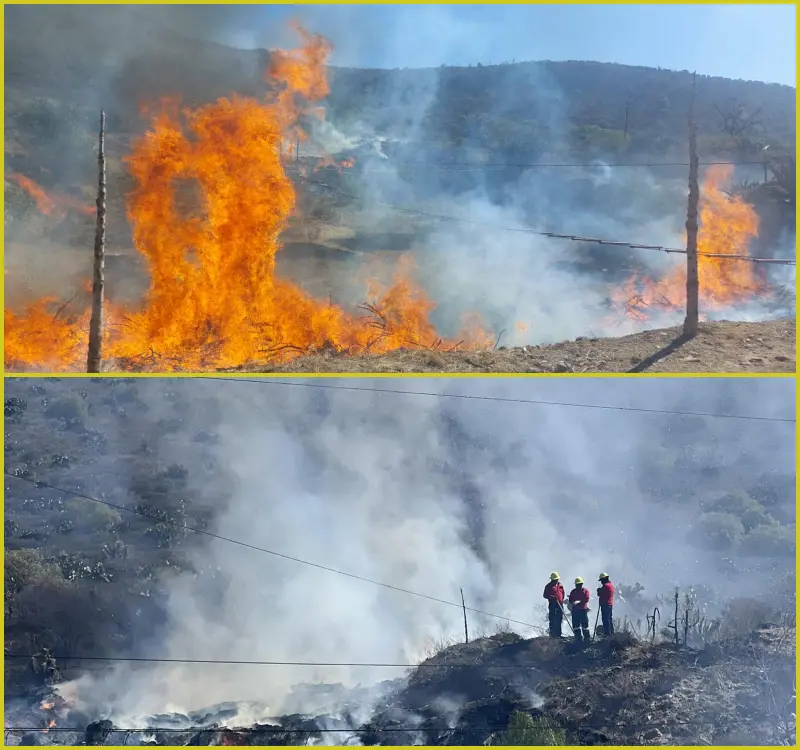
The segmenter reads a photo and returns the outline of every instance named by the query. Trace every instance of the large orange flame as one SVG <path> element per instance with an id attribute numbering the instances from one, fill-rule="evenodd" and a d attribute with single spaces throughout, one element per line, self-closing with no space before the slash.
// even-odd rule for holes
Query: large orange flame
<path id="1" fill-rule="evenodd" d="M 274 53 L 267 75 L 271 95 L 265 102 L 235 95 L 193 110 L 180 109 L 176 101 L 162 101 L 148 132 L 134 142 L 126 162 L 136 185 L 127 197 L 127 214 L 133 228 L 134 244 L 146 261 L 152 282 L 142 308 L 132 312 L 108 305 L 105 356 L 124 369 L 204 370 L 293 357 L 308 351 L 327 349 L 354 353 L 391 351 L 400 347 L 483 346 L 491 343 L 487 334 L 474 321 L 456 341 L 442 342 L 429 318 L 435 304 L 414 280 L 410 259 L 400 262 L 390 287 L 370 282 L 363 315 L 311 298 L 294 283 L 275 277 L 275 257 L 280 247 L 280 235 L 295 207 L 295 190 L 282 165 L 281 152 L 286 139 L 300 140 L 299 116 L 322 113 L 309 105 L 329 93 L 324 69 L 330 47 L 325 39 L 298 29 L 304 44 L 299 51 Z M 36 301 L 22 315 L 5 310 L 5 361 L 7 369 L 46 368 L 52 370 L 84 369 L 88 314 L 54 315 L 55 299 Z"/>
<path id="2" fill-rule="evenodd" d="M 753 207 L 739 197 L 726 194 L 723 189 L 732 178 L 732 167 L 725 165 L 709 167 L 700 194 L 698 248 L 698 275 L 701 309 L 718 310 L 766 293 L 766 285 L 758 274 L 754 263 L 724 256 L 748 256 L 750 241 L 758 235 L 758 217 Z M 638 275 L 632 276 L 621 289 L 614 292 L 611 300 L 631 317 L 645 321 L 655 312 L 683 311 L 686 304 L 686 268 L 685 260 L 661 278 L 656 280 Z M 715 257 L 703 254 L 720 255 Z"/>

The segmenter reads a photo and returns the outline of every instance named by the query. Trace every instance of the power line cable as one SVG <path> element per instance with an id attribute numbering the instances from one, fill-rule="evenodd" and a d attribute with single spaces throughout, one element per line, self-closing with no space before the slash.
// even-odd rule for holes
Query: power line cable
<path id="1" fill-rule="evenodd" d="M 593 169 L 616 168 L 666 168 L 689 167 L 689 162 L 633 163 L 549 163 L 545 162 L 531 163 L 489 163 L 485 164 L 473 163 L 412 161 L 395 161 L 388 158 L 384 163 L 394 166 L 422 166 L 449 169 L 477 170 L 490 169 L 510 169 L 557 168 L 578 168 Z M 699 162 L 700 167 L 719 166 L 755 166 L 763 168 L 764 161 L 741 162 L 721 161 Z M 375 170 L 363 169 L 359 171 L 379 171 Z"/>
<path id="2" fill-rule="evenodd" d="M 373 387 L 332 385 L 315 382 L 304 382 L 296 380 L 284 381 L 255 378 L 222 377 L 199 374 L 196 379 L 240 382 L 295 387 L 350 391 L 360 391 L 396 395 L 408 395 L 496 402 L 577 408 L 698 417 L 734 419 L 756 421 L 795 423 L 795 418 L 786 418 L 705 412 L 700 412 L 607 405 L 530 399 L 495 396 L 480 396 L 471 394 L 441 393 L 427 391 L 409 391 L 398 389 Z"/>
<path id="3" fill-rule="evenodd" d="M 468 224 L 498 231 L 538 236 L 553 239 L 557 239 L 615 247 L 623 247 L 636 250 L 646 250 L 657 251 L 669 254 L 688 254 L 686 249 L 658 245 L 611 240 L 551 232 L 538 231 L 529 228 L 500 226 L 462 217 L 438 214 L 379 201 L 369 201 L 373 204 L 396 211 L 441 221 Z M 789 259 L 757 258 L 741 254 L 711 253 L 698 251 L 697 256 L 735 260 L 745 262 L 784 265 L 795 265 L 797 261 Z M 353 200 L 360 200 L 359 196 L 342 191 L 324 182 L 308 178 L 300 178 L 301 182 L 319 186 L 331 192 Z"/>
<path id="4" fill-rule="evenodd" d="M 4 470 L 5 475 L 34 485 L 41 488 L 47 488 L 143 517 L 152 520 L 233 544 L 245 548 L 265 553 L 276 557 L 378 586 L 463 610 L 538 630 L 543 630 L 539 626 L 470 607 L 465 607 L 461 604 L 365 577 L 254 545 L 184 524 L 139 510 L 101 499 L 51 484 L 43 481 L 20 475 Z"/>
<path id="5" fill-rule="evenodd" d="M 400 668 L 406 669 L 427 668 L 439 669 L 450 668 L 515 669 L 539 669 L 534 665 L 524 665 L 508 664 L 492 665 L 473 663 L 454 662 L 432 664 L 426 663 L 352 662 L 277 661 L 249 660 L 186 659 L 174 658 L 142 657 L 96 656 L 58 655 L 53 654 L 54 659 L 64 661 L 85 661 L 186 664 L 219 665 L 266 666 L 312 667 L 331 667 Z M 5 659 L 28 659 L 35 658 L 35 654 L 6 654 Z"/>
<path id="6" fill-rule="evenodd" d="M 371 733 L 456 732 L 462 727 L 433 727 L 422 725 L 411 727 L 372 727 L 363 725 L 357 728 L 304 729 L 275 727 L 250 727 L 236 728 L 214 727 L 205 728 L 201 727 L 177 728 L 173 727 L 129 728 L 114 728 L 109 732 L 118 733 L 122 732 L 135 733 L 211 733 L 256 734 L 260 733 L 273 734 L 316 734 L 339 733 L 367 734 Z M 583 720 L 577 722 L 581 727 L 596 728 L 652 727 L 652 720 L 644 720 L 629 722 L 608 722 L 594 723 Z M 84 734 L 85 728 L 62 727 L 56 726 L 45 729 L 40 727 L 5 727 L 4 732 L 74 732 Z M 718 722 L 706 720 L 691 720 L 677 721 L 669 720 L 668 725 L 687 726 L 716 726 Z M 464 727 L 478 726 L 490 729 L 506 729 L 509 722 L 482 722 Z"/>

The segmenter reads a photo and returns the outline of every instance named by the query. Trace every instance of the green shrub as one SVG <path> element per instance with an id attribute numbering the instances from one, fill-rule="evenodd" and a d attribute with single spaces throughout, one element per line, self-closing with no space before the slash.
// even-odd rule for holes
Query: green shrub
<path id="1" fill-rule="evenodd" d="M 745 536 L 740 545 L 740 551 L 745 554 L 756 556 L 773 557 L 781 556 L 794 557 L 796 549 L 795 526 L 782 526 L 776 523 L 771 523 L 756 527 Z"/>
<path id="2" fill-rule="evenodd" d="M 66 397 L 54 400 L 48 404 L 45 413 L 48 418 L 59 419 L 67 422 L 71 420 L 78 420 L 82 422 L 87 418 L 87 408 L 85 402 L 78 397 Z"/>
<path id="3" fill-rule="evenodd" d="M 535 718 L 524 712 L 516 711 L 511 715 L 507 729 L 496 738 L 495 745 L 508 746 L 553 746 L 566 744 L 565 731 L 556 727 L 547 719 L 543 717 Z"/>
<path id="4" fill-rule="evenodd" d="M 120 511 L 103 504 L 77 497 L 67 500 L 64 504 L 70 521 L 77 527 L 87 527 L 93 529 L 107 530 L 121 521 Z"/>
<path id="5" fill-rule="evenodd" d="M 736 516 L 742 523 L 746 532 L 750 531 L 761 524 L 768 523 L 772 520 L 767 511 L 760 502 L 743 491 L 737 491 L 723 496 L 712 503 L 711 510 Z"/>
<path id="6" fill-rule="evenodd" d="M 745 534 L 745 528 L 742 522 L 735 516 L 728 513 L 716 512 L 711 512 L 700 515 L 692 535 L 697 543 L 721 551 L 729 551 L 737 546 Z"/>
<path id="7" fill-rule="evenodd" d="M 4 601 L 4 609 L 6 617 L 15 609 L 15 603 L 23 590 L 33 585 L 54 585 L 63 584 L 64 580 L 59 567 L 55 564 L 46 562 L 37 550 L 25 549 L 5 550 L 4 561 L 4 580 L 5 584 Z"/>

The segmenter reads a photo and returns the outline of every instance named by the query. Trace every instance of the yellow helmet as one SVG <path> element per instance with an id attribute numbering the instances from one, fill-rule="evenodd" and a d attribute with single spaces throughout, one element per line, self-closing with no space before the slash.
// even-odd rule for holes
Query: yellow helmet
<path id="1" fill-rule="evenodd" d="M 609 578 L 608 574 L 604 572 L 603 572 L 599 575 L 599 579 L 597 580 L 601 581 L 604 579 L 605 579 Z"/>
<path id="2" fill-rule="evenodd" d="M 558 573 L 557 572 L 553 572 L 552 574 L 551 572 L 550 579 L 552 581 L 556 581 L 560 579 L 560 577 Z"/>
<path id="3" fill-rule="evenodd" d="M 580 577 L 576 577 L 575 580 L 575 585 L 582 585 L 584 582 L 582 578 Z"/>

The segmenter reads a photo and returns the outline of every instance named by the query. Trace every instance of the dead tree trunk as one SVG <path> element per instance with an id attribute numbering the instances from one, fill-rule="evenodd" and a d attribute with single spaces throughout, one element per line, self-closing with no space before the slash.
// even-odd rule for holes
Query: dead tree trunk
<path id="1" fill-rule="evenodd" d="M 92 292 L 92 308 L 90 324 L 87 365 L 87 373 L 97 373 L 101 372 L 102 356 L 104 282 L 104 262 L 106 219 L 106 189 L 105 144 L 105 113 L 101 110 L 98 155 L 98 191 L 96 204 L 97 210 L 94 249 L 93 281 Z"/>
<path id="2" fill-rule="evenodd" d="M 699 289 L 697 243 L 698 239 L 698 219 L 699 187 L 698 180 L 699 162 L 697 148 L 696 125 L 694 119 L 694 112 L 696 73 L 693 82 L 691 101 L 688 118 L 689 136 L 689 191 L 686 227 L 687 233 L 687 246 L 686 315 L 683 332 L 685 337 L 693 337 L 697 335 L 699 323 Z"/>
<path id="3" fill-rule="evenodd" d="M 677 648 L 680 645 L 679 638 L 679 591 L 676 589 L 674 596 L 674 622 L 673 624 L 675 636 L 675 644 Z"/>

